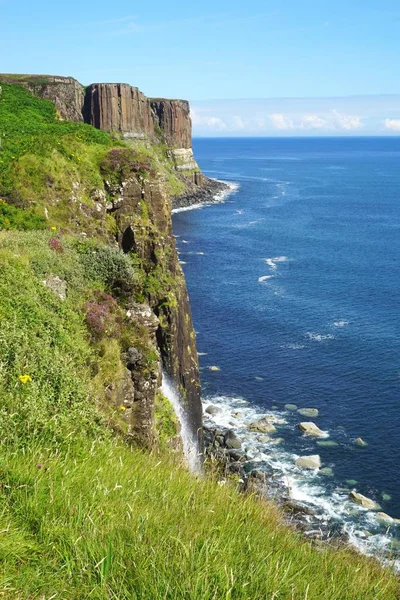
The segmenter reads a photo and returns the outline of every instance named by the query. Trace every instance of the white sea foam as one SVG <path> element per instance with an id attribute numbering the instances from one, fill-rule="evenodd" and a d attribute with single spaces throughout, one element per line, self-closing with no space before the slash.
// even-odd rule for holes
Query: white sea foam
<path id="1" fill-rule="evenodd" d="M 289 257 L 283 256 L 279 256 L 277 257 L 269 258 L 265 258 L 264 261 L 271 269 L 276 270 L 277 268 L 277 264 L 280 263 L 290 261 Z"/>
<path id="2" fill-rule="evenodd" d="M 285 430 L 292 429 L 297 426 L 297 416 L 287 411 L 271 411 L 267 414 L 259 407 L 251 405 L 243 398 L 220 395 L 204 398 L 204 409 L 211 405 L 216 406 L 221 410 L 214 415 L 204 414 L 205 424 L 212 427 L 233 428 L 242 441 L 242 446 L 252 463 L 257 464 L 257 469 L 268 470 L 272 489 L 278 490 L 278 494 L 287 495 L 297 502 L 313 508 L 315 514 L 307 518 L 317 529 L 323 525 L 327 531 L 333 526 L 340 525 L 352 544 L 365 554 L 382 558 L 385 551 L 389 551 L 393 539 L 384 524 L 378 521 L 375 515 L 350 501 L 346 490 L 326 486 L 326 479 L 315 470 L 301 469 L 294 464 L 298 455 L 288 451 L 283 444 L 279 446 L 273 443 L 274 436 L 263 436 L 249 431 L 248 426 L 250 422 L 265 417 L 276 423 L 277 436 L 284 434 Z M 400 569 L 400 560 L 394 562 L 394 566 Z M 307 445 L 305 453 L 311 453 Z M 366 536 L 365 531 L 369 532 Z"/>
<path id="3" fill-rule="evenodd" d="M 332 334 L 321 334 L 313 332 L 306 332 L 305 336 L 310 340 L 312 341 L 319 342 L 323 342 L 329 340 L 334 339 L 335 336 Z"/>
<path id="4" fill-rule="evenodd" d="M 274 275 L 264 275 L 266 276 L 262 276 L 258 278 L 259 283 L 260 282 L 264 282 L 268 280 L 272 279 L 276 276 Z"/>
<path id="5" fill-rule="evenodd" d="M 349 325 L 349 321 L 343 320 L 339 320 L 332 323 L 332 326 L 339 328 L 341 328 L 345 327 Z"/>
<path id="6" fill-rule="evenodd" d="M 296 343 L 288 343 L 283 345 L 282 344 L 281 348 L 287 348 L 293 350 L 298 350 L 306 348 L 304 344 Z"/>

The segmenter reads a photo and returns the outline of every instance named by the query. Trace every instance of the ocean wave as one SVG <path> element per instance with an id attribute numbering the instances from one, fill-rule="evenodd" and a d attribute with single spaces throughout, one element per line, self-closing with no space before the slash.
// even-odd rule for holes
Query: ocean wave
<path id="1" fill-rule="evenodd" d="M 332 323 L 332 326 L 339 328 L 341 328 L 345 327 L 349 325 L 349 321 L 343 320 L 339 320 Z"/>
<path id="2" fill-rule="evenodd" d="M 258 282 L 264 282 L 271 279 L 275 277 L 275 275 L 264 275 L 266 276 L 262 276 L 258 278 Z"/>
<path id="3" fill-rule="evenodd" d="M 284 256 L 277 256 L 279 257 L 269 258 L 265 258 L 264 261 L 271 269 L 276 270 L 277 268 L 277 264 L 279 263 L 291 261 L 288 257 Z"/>
<path id="4" fill-rule="evenodd" d="M 306 332 L 305 336 L 310 340 L 313 341 L 318 342 L 322 342 L 333 339 L 336 337 L 332 334 L 321 334 L 313 332 Z"/>

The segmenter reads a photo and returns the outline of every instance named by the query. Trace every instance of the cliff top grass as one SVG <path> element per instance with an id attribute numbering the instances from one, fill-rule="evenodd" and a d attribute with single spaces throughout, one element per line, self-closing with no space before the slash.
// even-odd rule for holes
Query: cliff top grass
<path id="1" fill-rule="evenodd" d="M 164 453 L 149 455 L 126 445 L 107 428 L 107 419 L 99 411 L 95 373 L 102 373 L 100 347 L 94 343 L 84 306 L 100 292 L 120 297 L 112 285 L 121 269 L 126 269 L 125 277 L 136 279 L 126 256 L 93 242 L 82 242 L 50 232 L 0 232 L 0 426 L 2 431 L 0 449 L 0 597 L 15 600 L 61 599 L 66 600 L 153 599 L 188 600 L 234 599 L 315 600 L 397 600 L 400 596 L 398 578 L 376 563 L 344 548 L 336 552 L 328 547 L 315 547 L 283 524 L 278 509 L 252 496 L 238 495 L 232 484 L 222 486 L 207 477 L 196 479 Z M 51 273 L 68 283 L 65 301 L 43 284 Z M 109 335 L 108 347 L 118 339 Z"/>
<path id="2" fill-rule="evenodd" d="M 30 208 L 36 216 L 48 218 L 51 225 L 76 231 L 77 225 L 89 235 L 104 235 L 100 225 L 96 221 L 96 190 L 104 191 L 104 177 L 100 167 L 113 147 L 128 147 L 123 141 L 86 124 L 60 120 L 53 102 L 35 97 L 24 86 L 5 83 L 0 77 L 0 198 L 20 208 Z M 177 175 L 172 162 L 167 156 L 167 148 L 161 144 L 136 143 L 139 157 L 143 160 L 150 160 L 155 169 L 164 180 L 172 195 L 182 193 L 185 186 Z"/>

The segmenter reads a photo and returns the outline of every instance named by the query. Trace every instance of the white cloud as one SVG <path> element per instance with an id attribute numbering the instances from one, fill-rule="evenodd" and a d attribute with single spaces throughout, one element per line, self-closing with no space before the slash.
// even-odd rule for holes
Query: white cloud
<path id="1" fill-rule="evenodd" d="M 227 125 L 220 117 L 214 116 L 203 115 L 199 114 L 196 110 L 192 108 L 191 111 L 191 118 L 194 126 L 205 126 L 209 128 L 213 131 L 223 131 L 227 129 Z"/>
<path id="2" fill-rule="evenodd" d="M 235 115 L 232 120 L 232 127 L 236 130 L 244 130 L 246 127 L 246 123 L 241 116 Z"/>
<path id="3" fill-rule="evenodd" d="M 359 129 L 363 127 L 363 124 L 360 116 L 355 116 L 347 115 L 339 113 L 336 109 L 332 109 L 332 114 L 334 118 L 334 124 L 337 129 L 350 130 Z"/>
<path id="4" fill-rule="evenodd" d="M 269 118 L 273 127 L 276 129 L 281 130 L 289 130 L 294 129 L 296 128 L 292 120 L 287 116 L 283 114 L 279 113 L 275 113 L 270 115 L 269 114 Z"/>
<path id="5" fill-rule="evenodd" d="M 389 130 L 392 131 L 396 132 L 400 132 L 400 119 L 392 119 L 386 118 L 384 121 L 384 127 Z"/>
<path id="6" fill-rule="evenodd" d="M 300 127 L 303 129 L 325 129 L 330 124 L 326 120 L 318 115 L 304 115 L 301 122 Z"/>

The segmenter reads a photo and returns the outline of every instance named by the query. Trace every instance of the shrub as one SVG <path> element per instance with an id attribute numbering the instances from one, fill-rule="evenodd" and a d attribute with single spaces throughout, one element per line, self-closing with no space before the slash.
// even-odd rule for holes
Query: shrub
<path id="1" fill-rule="evenodd" d="M 114 298 L 109 294 L 103 292 L 97 291 L 94 299 L 86 303 L 86 321 L 88 328 L 93 340 L 98 340 L 105 336 L 113 336 L 117 327 L 118 317 L 120 317 L 120 310 Z"/>
<path id="2" fill-rule="evenodd" d="M 8 204 L 3 200 L 0 199 L 0 230 L 25 230 L 23 231 L 44 229 L 46 226 L 46 221 L 43 216 L 42 218 L 30 210 L 25 210 Z"/>
<path id="3" fill-rule="evenodd" d="M 125 179 L 133 175 L 144 177 L 148 176 L 151 170 L 151 161 L 149 157 L 140 156 L 134 149 L 126 148 L 113 148 L 108 154 L 104 160 L 100 164 L 100 170 L 104 177 L 115 183 L 116 182 L 120 183 Z"/>
<path id="4" fill-rule="evenodd" d="M 77 245 L 77 249 L 86 272 L 89 277 L 102 283 L 108 291 L 119 297 L 125 297 L 131 295 L 135 290 L 138 284 L 138 275 L 133 266 L 128 256 L 118 249 L 101 245 L 91 240 L 86 242 L 81 242 Z"/>

